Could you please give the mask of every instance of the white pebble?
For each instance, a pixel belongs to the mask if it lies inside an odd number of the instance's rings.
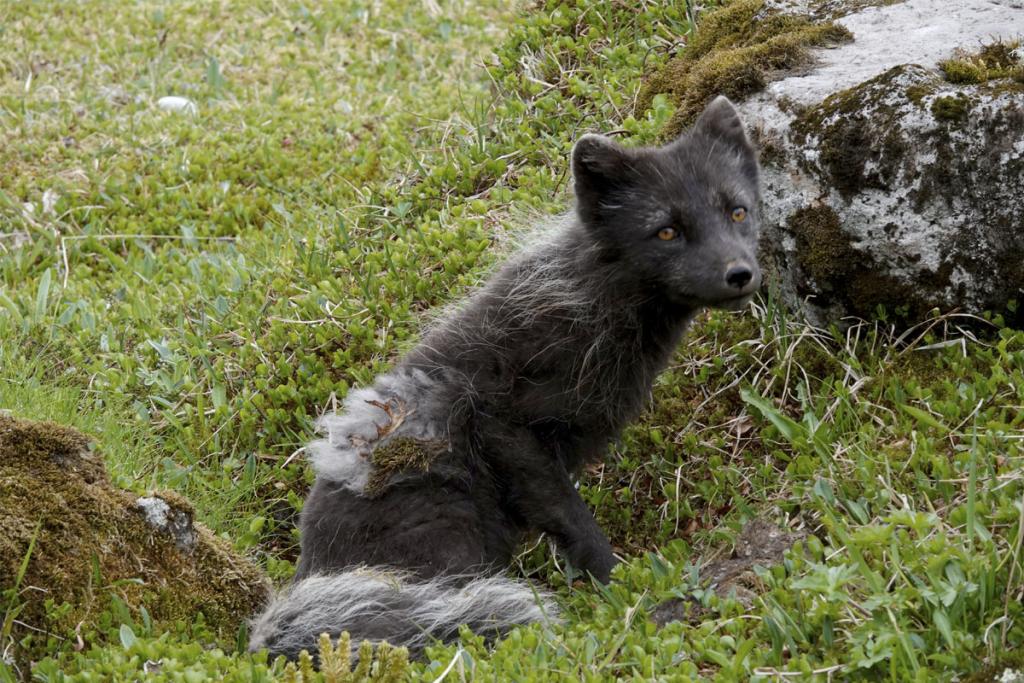
[[[159,99],[157,104],[162,110],[169,111],[183,112],[190,114],[197,114],[197,109],[196,104],[188,98],[177,96],[166,96]]]

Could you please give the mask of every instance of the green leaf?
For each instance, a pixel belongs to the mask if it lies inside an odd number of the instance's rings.
[[[219,62],[215,57],[211,56],[208,60],[207,71],[207,82],[216,93],[220,93],[226,83],[222,73]]]
[[[22,318],[21,312],[17,305],[0,290],[0,306],[8,311],[14,319],[19,320]]]
[[[220,408],[227,405],[227,393],[225,385],[218,383],[212,387],[212,401],[214,408]]]
[[[933,610],[933,620],[939,631],[946,641],[947,645],[951,649],[955,647],[952,630],[949,618],[944,611],[940,609]]]
[[[830,506],[835,506],[835,497],[830,484],[828,480],[823,478],[818,478],[813,485],[812,489],[815,495]]]
[[[866,525],[871,521],[863,505],[856,501],[852,500],[844,500],[843,504],[859,524]]]
[[[265,527],[266,518],[262,516],[257,516],[250,520],[249,529],[250,533],[257,534]]]
[[[785,415],[771,404],[768,400],[744,388],[740,393],[742,399],[757,410],[776,427],[783,436],[791,442],[798,436],[806,438],[806,430],[804,426]]]
[[[915,407],[903,404],[899,404],[899,408],[909,415],[913,417],[921,423],[925,425],[930,426],[943,431],[949,431],[949,428],[937,419],[930,413]]]
[[[758,643],[758,639],[748,638],[741,643],[733,657],[732,668],[734,674],[739,675],[743,673],[744,669],[743,665],[745,660]]]
[[[51,286],[52,270],[47,268],[42,275],[37,289],[34,320],[39,321],[44,317],[47,307],[49,291]]]
[[[12,630],[14,620],[22,608],[18,603],[19,590],[28,568],[31,557],[35,547],[39,532],[42,527],[42,522],[38,522],[30,539],[27,550],[22,559],[10,593],[10,599],[0,631],[0,635],[5,640],[9,638]]]
[[[137,639],[135,634],[131,627],[126,624],[121,624],[119,631],[119,636],[122,646],[126,649],[131,649]]]

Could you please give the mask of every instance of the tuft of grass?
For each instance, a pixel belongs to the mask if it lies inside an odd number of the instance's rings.
[[[980,84],[994,79],[1014,78],[1019,81],[1024,77],[1024,65],[1021,58],[1021,42],[1017,40],[994,40],[993,42],[983,45],[975,53],[958,48],[952,57],[939,63],[940,68],[949,82],[957,84]]]

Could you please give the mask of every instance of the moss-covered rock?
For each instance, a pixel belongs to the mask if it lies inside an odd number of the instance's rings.
[[[267,595],[268,583],[259,570],[201,524],[193,523],[193,513],[187,502],[173,493],[160,492],[141,498],[112,486],[99,453],[92,449],[88,437],[74,430],[48,422],[33,422],[0,415],[0,584],[4,589],[9,644],[22,671],[44,652],[51,653],[61,640],[88,642],[102,626],[98,622],[114,601],[138,613],[143,606],[155,622],[193,619],[202,612],[208,625],[225,638],[234,638],[241,623],[257,609]]]
[[[852,316],[873,318],[882,307],[897,321],[911,324],[935,309],[1003,313],[1011,323],[1024,322],[1024,268],[1024,222],[1019,209],[1024,199],[1024,66],[1019,42],[991,38],[1020,15],[1006,0],[997,0],[983,12],[974,11],[977,0],[951,8],[931,0],[905,0],[896,4],[835,0],[738,0],[708,14],[685,53],[648,78],[646,94],[668,92],[680,105],[670,133],[690,116],[696,103],[721,92],[746,99],[740,105],[749,130],[761,147],[764,191],[763,254],[786,300],[822,325]],[[726,74],[728,83],[700,77],[711,64],[740,64],[771,66]],[[793,59],[738,60],[739,56],[761,54],[782,39],[797,50]],[[852,33],[854,39],[832,50],[816,49]]]
[[[850,40],[852,36],[846,29],[833,23],[814,21],[810,16],[775,11],[763,0],[737,0],[708,13],[702,20],[694,39],[678,57],[669,61],[646,81],[640,97],[641,104],[648,104],[655,94],[668,93],[678,101],[678,107],[665,132],[666,136],[673,136],[692,123],[710,100],[721,93],[737,100],[762,89],[774,74],[805,65],[811,61],[807,47],[828,45]]]
[[[914,65],[898,66],[853,88],[834,93],[816,106],[800,109],[787,130],[781,163],[765,168],[769,202],[782,209],[766,243],[788,294],[822,323],[850,315],[872,317],[880,306],[908,323],[919,320],[933,309],[1004,312],[1016,318],[1015,301],[1023,298],[1024,276],[1019,265],[1024,257],[1024,235],[1018,207],[1024,196],[1024,147],[1018,133],[1024,123],[1024,99],[1014,89],[997,82],[952,88],[937,72]],[[803,184],[793,193],[793,174],[799,174]]]

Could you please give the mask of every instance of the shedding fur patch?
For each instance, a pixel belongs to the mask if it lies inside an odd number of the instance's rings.
[[[372,466],[370,475],[364,490],[365,495],[372,497],[380,496],[388,487],[394,476],[410,471],[427,472],[435,461],[449,450],[449,444],[442,441],[428,441],[402,436],[397,436],[374,448],[371,456]]]
[[[414,656],[434,640],[449,641],[457,638],[460,625],[466,624],[473,632],[491,639],[502,636],[515,626],[538,622],[559,624],[557,608],[550,593],[536,590],[526,583],[500,576],[481,577],[447,576],[420,581],[400,571],[358,568],[337,574],[308,577],[294,584],[275,598],[251,625],[250,652],[266,648],[275,656],[282,654],[295,659],[303,649],[314,652],[319,634],[325,632],[335,638],[343,631],[349,631],[354,647],[362,640],[387,641],[393,645],[407,647]]]
[[[355,493],[379,494],[391,473],[404,468],[393,456],[407,451],[410,443],[424,444],[407,465],[423,467],[423,453],[435,456],[450,449],[447,431],[447,416],[450,411],[439,397],[441,385],[421,370],[400,369],[379,376],[372,386],[351,391],[344,401],[342,411],[325,415],[316,425],[325,438],[310,443],[307,449],[313,466],[319,477],[342,484]]]

